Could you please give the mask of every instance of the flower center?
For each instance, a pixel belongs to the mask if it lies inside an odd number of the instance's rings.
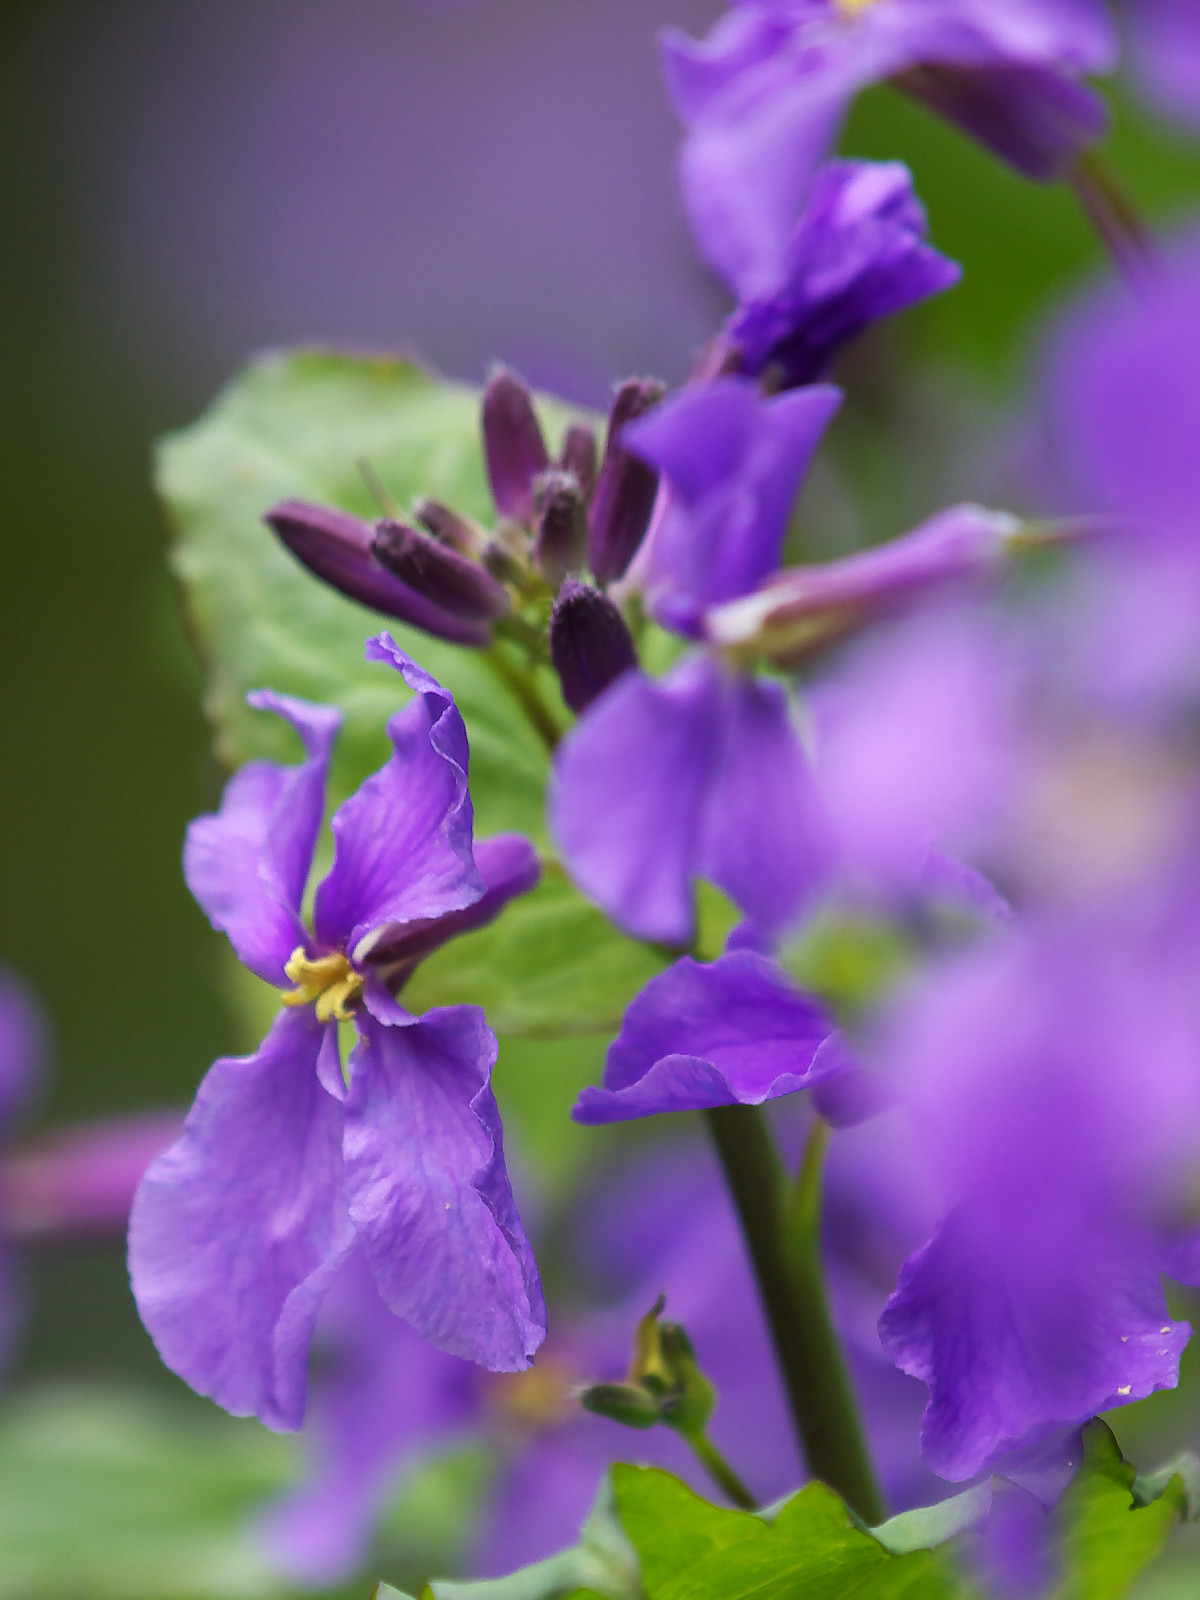
[[[853,18],[878,3],[878,0],[834,0],[834,8],[844,16]]]
[[[302,946],[296,948],[285,967],[286,974],[298,987],[281,995],[283,1004],[294,1007],[315,1003],[318,1020],[324,1023],[349,1020],[362,992],[364,980],[343,953],[337,952],[314,959],[308,958]]]

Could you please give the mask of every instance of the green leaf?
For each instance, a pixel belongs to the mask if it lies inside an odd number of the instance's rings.
[[[363,662],[363,640],[388,624],[400,644],[455,694],[472,740],[471,780],[479,833],[516,829],[542,838],[547,751],[480,652],[455,647],[375,616],[313,578],[282,548],[260,519],[272,503],[289,495],[339,506],[368,517],[376,514],[355,462],[365,455],[402,507],[423,492],[443,499],[468,515],[490,521],[491,507],[479,440],[477,394],[467,386],[443,382],[406,359],[305,350],[272,354],[253,363],[226,388],[199,422],[161,442],[156,479],[176,532],[171,564],[182,585],[191,632],[207,668],[206,709],[216,727],[218,756],[229,768],[251,757],[290,757],[291,747],[277,719],[247,709],[244,694],[262,686],[341,706],[347,717],[334,765],[334,793],[346,794],[385,758],[384,721],[407,696],[393,671]],[[547,399],[538,406],[551,442],[575,414]]]
[[[1134,1493],[1135,1469],[1124,1459],[1110,1427],[1098,1418],[1084,1428],[1084,1459],[1079,1471],[1064,1495],[1058,1510],[1063,1578],[1054,1600],[1121,1600],[1143,1569],[1161,1552],[1175,1522],[1187,1513],[1187,1498],[1181,1478],[1172,1476],[1158,1497],[1140,1506]]]
[[[430,1586],[431,1600],[644,1600],[637,1568],[637,1558],[615,1514],[610,1480],[606,1478],[582,1530],[580,1544],[504,1578],[471,1582],[434,1581]]]
[[[991,1510],[992,1484],[988,1481],[930,1506],[918,1508],[899,1514],[871,1530],[873,1536],[893,1554],[905,1554],[914,1550],[934,1548],[965,1532],[980,1529],[985,1523]]]
[[[614,1032],[626,1007],[641,987],[667,964],[667,959],[624,937],[574,889],[556,863],[547,863],[537,889],[511,904],[493,925],[450,942],[421,965],[405,991],[405,1003],[418,1012],[439,1005],[469,1002],[483,1006],[496,1033],[534,1038]]]
[[[614,1494],[621,1522],[641,1560],[643,1584],[649,1600],[829,1600],[950,1600],[964,1592],[947,1558],[930,1550],[894,1556],[856,1523],[837,1496],[822,1484],[812,1484],[784,1504],[772,1523],[758,1515],[713,1507],[665,1471],[620,1465],[613,1469]]]
[[[52,1390],[28,1392],[9,1401],[0,1424],[0,1597],[8,1600],[195,1600],[223,1597],[251,1600],[284,1592],[247,1531],[251,1513],[286,1483],[294,1457],[287,1442],[252,1423],[186,1408],[161,1406],[134,1394],[59,1386]]]

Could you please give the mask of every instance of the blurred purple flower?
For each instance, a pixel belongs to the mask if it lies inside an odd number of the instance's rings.
[[[884,1344],[901,1368],[930,1386],[921,1442],[925,1459],[941,1476],[968,1479],[1009,1451],[1177,1382],[1179,1357],[1191,1329],[1168,1317],[1159,1273],[1170,1266],[1183,1273],[1166,1221],[1184,1195],[1200,1123],[1200,1090],[1194,1068],[1199,1034],[1191,949],[1163,940],[1134,943],[1091,919],[1055,923],[982,948],[937,972],[894,1017],[881,1050],[890,1084],[905,1106],[914,1154],[943,1216],[932,1238],[908,1259],[879,1325]]]
[[[41,1014],[26,988],[15,976],[0,967],[0,1140],[7,1144],[15,1123],[34,1095],[43,1059],[45,1035]],[[0,1209],[0,1362],[7,1356],[17,1321],[17,1310],[11,1284],[11,1266],[3,1235],[8,1233],[7,1207]]]
[[[1123,11],[1130,37],[1130,51],[1134,72],[1148,100],[1158,110],[1194,129],[1200,128],[1200,0],[1127,0]]]
[[[334,1274],[353,1248],[360,1249],[384,1303],[436,1345],[502,1370],[523,1369],[545,1333],[540,1284],[505,1172],[500,1121],[488,1081],[498,1047],[477,1007],[442,1007],[417,1020],[401,1008],[391,990],[441,938],[487,920],[538,875],[531,846],[515,837],[491,842],[497,876],[472,856],[467,734],[452,697],[383,635],[368,643],[368,657],[394,666],[416,695],[388,724],[393,756],[333,815],[334,865],[316,890],[312,935],[299,919],[324,804],[327,756],[341,718],[335,710],[262,691],[250,701],[287,719],[303,739],[307,759],[297,768],[250,762],[227,785],[219,813],[192,823],[184,852],[188,886],[252,972],[283,989],[284,1008],[256,1056],[217,1061],[201,1085],[179,1141],[153,1164],[139,1188],[130,1223],[130,1271],[140,1311],[166,1363],[227,1409],[279,1428],[298,1427],[304,1412],[308,1347],[317,1311]],[[352,1018],[358,1038],[343,1074],[337,1025]]]
[[[838,161],[821,168],[815,176],[803,212],[788,243],[782,278],[776,280],[762,270],[746,270],[732,285],[740,304],[725,326],[722,343],[739,370],[755,377],[769,370],[782,387],[792,388],[825,378],[838,350],[873,322],[954,286],[962,270],[925,243],[926,219],[905,166],[896,162]]]
[[[1078,153],[1103,135],[1107,119],[1101,100],[1080,81],[1083,74],[1110,70],[1115,57],[1115,31],[1106,10],[1094,0],[740,0],[701,42],[671,28],[662,37],[668,89],[689,134],[681,157],[685,200],[702,253],[729,282],[777,283],[783,279],[789,240],[815,171],[831,148],[848,105],[861,89],[886,79],[894,80],[1033,179],[1060,177]]]

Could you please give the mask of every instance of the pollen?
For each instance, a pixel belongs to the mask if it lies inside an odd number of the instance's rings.
[[[363,976],[355,971],[347,957],[339,951],[314,959],[308,957],[302,946],[296,948],[285,967],[286,975],[298,986],[282,995],[283,1004],[294,1008],[314,1003],[318,1020],[324,1023],[350,1020],[363,988]]]

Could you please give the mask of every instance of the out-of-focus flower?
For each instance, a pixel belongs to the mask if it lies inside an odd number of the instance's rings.
[[[734,284],[759,271],[776,283],[784,277],[788,244],[814,172],[832,147],[845,111],[857,92],[888,78],[947,117],[1030,178],[1056,178],[1105,131],[1104,104],[1081,80],[1084,74],[1109,71],[1115,59],[1115,30],[1106,9],[1093,0],[740,0],[701,42],[672,29],[662,39],[668,88],[688,134],[681,163],[685,198],[702,254]]]
[[[33,1095],[41,1067],[44,1048],[44,1028],[39,1011],[25,987],[12,975],[0,967],[0,1140],[9,1141],[15,1123]],[[11,1281],[11,1269],[7,1250],[0,1245],[0,1361],[6,1356],[14,1331],[17,1315]],[[0,1235],[8,1231],[0,1211]]]
[[[537,862],[526,840],[504,837],[472,857],[467,734],[452,698],[384,635],[368,643],[368,657],[392,665],[416,694],[387,725],[394,753],[333,815],[334,865],[316,890],[311,934],[299,912],[323,811],[328,753],[341,718],[336,711],[263,691],[250,702],[286,719],[305,742],[306,760],[296,768],[251,762],[227,786],[219,813],[193,822],[184,852],[188,886],[251,971],[283,990],[284,1008],[256,1056],[217,1062],[204,1079],[179,1141],[152,1165],[139,1190],[130,1225],[130,1268],[139,1309],[166,1363],[227,1409],[281,1428],[298,1427],[304,1412],[308,1347],[317,1311],[337,1267],[358,1247],[384,1302],[435,1344],[500,1370],[524,1369],[545,1332],[540,1284],[505,1171],[500,1120],[488,1082],[498,1047],[478,1007],[449,1007],[413,1018],[393,996],[417,959],[454,932],[485,922],[537,878]],[[340,1057],[338,1024],[352,1019],[358,1039],[344,1070]]]
[[[904,1107],[918,1164],[943,1216],[930,1241],[909,1258],[879,1326],[885,1346],[904,1370],[923,1379],[931,1389],[921,1437],[926,1461],[947,1479],[968,1479],[1010,1450],[1177,1382],[1179,1357],[1191,1329],[1168,1316],[1159,1273],[1191,1271],[1173,1240],[1193,1169],[1200,1119],[1194,941],[1129,938],[1094,917],[1047,921],[938,968],[892,1019],[879,1048],[891,1086]]]
[[[1132,66],[1148,101],[1156,109],[1194,129],[1200,127],[1200,3],[1196,0],[1127,0],[1122,9],[1129,35]]]
[[[740,303],[726,324],[721,341],[724,361],[753,376],[766,375],[778,387],[792,388],[824,379],[838,350],[872,323],[955,285],[961,270],[925,242],[926,219],[906,168],[900,163],[841,161],[828,164],[816,173],[803,212],[788,242],[782,277],[773,276],[774,263],[752,270],[746,265],[739,280],[731,283]]]

